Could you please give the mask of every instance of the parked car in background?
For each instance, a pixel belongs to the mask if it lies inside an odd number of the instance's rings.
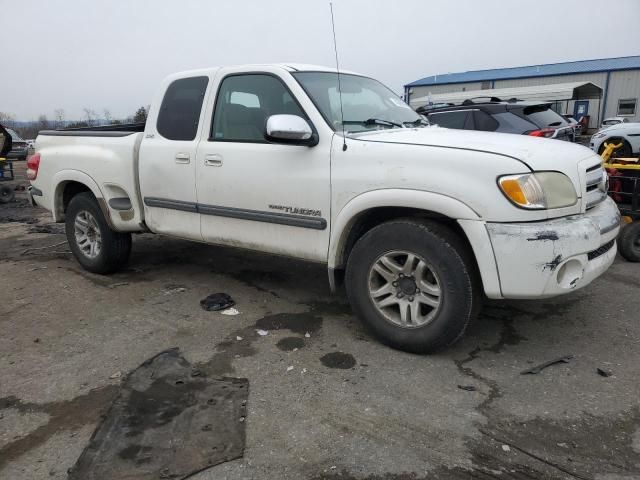
[[[591,137],[590,144],[591,149],[600,154],[605,148],[605,143],[624,144],[620,148],[615,151],[614,155],[620,157],[629,157],[635,154],[640,154],[640,123],[619,123],[600,130]]]
[[[7,154],[7,158],[13,160],[26,160],[28,153],[28,147],[26,141],[19,136],[14,130],[7,128],[6,131],[11,135],[12,139],[12,147],[11,151]]]
[[[481,102],[471,99],[464,101],[461,105],[432,108],[426,107],[419,107],[416,111],[428,118],[429,122],[447,128],[520,134],[571,141],[575,140],[574,128],[561,116],[551,109],[551,104],[547,103],[520,101],[500,101],[496,99]]]
[[[615,117],[611,117],[604,119],[602,123],[600,129],[615,125],[623,123],[628,123],[628,118],[624,117],[620,117],[619,116]]]
[[[574,131],[575,137],[582,135],[582,124],[576,120],[573,116],[569,115],[562,115],[562,116],[569,125],[573,127]]]

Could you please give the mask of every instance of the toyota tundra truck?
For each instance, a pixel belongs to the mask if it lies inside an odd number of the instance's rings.
[[[579,145],[533,137],[432,127],[386,86],[367,76],[309,65],[277,64],[212,68],[174,74],[163,80],[144,124],[40,132],[27,166],[32,201],[52,212],[54,221],[65,223],[69,246],[82,268],[105,275],[122,267],[129,259],[133,233],[146,232],[288,256],[326,265],[331,289],[344,284],[352,309],[379,339],[390,346],[412,352],[433,352],[457,341],[485,299],[535,299],[569,293],[585,286],[607,270],[616,255],[619,212],[607,195],[607,176],[596,153]]]

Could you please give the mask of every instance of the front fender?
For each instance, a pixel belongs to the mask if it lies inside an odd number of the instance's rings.
[[[430,192],[408,189],[382,189],[366,192],[355,197],[348,202],[333,219],[328,255],[328,265],[330,269],[342,268],[344,262],[343,253],[350,229],[361,213],[374,208],[385,207],[410,207],[440,214],[455,220],[479,220],[479,216],[472,208],[457,199],[444,195]]]

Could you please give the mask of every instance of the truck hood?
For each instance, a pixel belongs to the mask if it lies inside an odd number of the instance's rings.
[[[583,160],[591,158],[593,165],[599,164],[600,158],[588,148],[570,142],[522,135],[491,132],[484,132],[441,128],[435,127],[377,130],[352,134],[347,137],[363,141],[419,145],[447,148],[454,148],[487,152],[510,157],[523,163],[523,170],[527,167],[533,171],[548,170],[560,171],[570,176],[579,186],[578,164]]]

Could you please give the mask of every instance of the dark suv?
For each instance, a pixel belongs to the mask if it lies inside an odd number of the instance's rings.
[[[547,103],[521,101],[517,100],[503,101],[492,97],[489,101],[480,102],[473,99],[466,100],[460,105],[452,105],[433,108],[426,106],[417,108],[417,113],[425,115],[431,123],[447,128],[513,133],[571,141],[575,141],[575,135],[573,127],[560,115],[551,109],[551,104]]]

